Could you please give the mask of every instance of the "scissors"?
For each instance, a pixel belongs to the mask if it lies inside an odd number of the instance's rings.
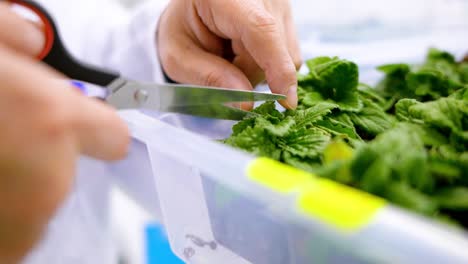
[[[118,109],[145,109],[163,112],[172,112],[219,119],[240,120],[251,113],[250,112],[226,106],[227,103],[275,100],[282,100],[286,98],[284,95],[201,86],[174,84],[166,84],[144,83],[128,79],[117,73],[78,61],[67,50],[62,41],[56,24],[48,12],[40,5],[34,1],[26,0],[9,0],[8,2],[19,5],[35,13],[43,23],[46,42],[44,47],[38,58],[53,68],[72,79],[96,85],[105,89],[103,100]]]

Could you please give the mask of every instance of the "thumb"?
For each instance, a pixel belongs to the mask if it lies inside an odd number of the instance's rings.
[[[11,5],[4,3],[0,3],[0,25],[2,25],[2,30],[0,30],[0,43],[11,49],[15,50],[18,52],[31,56],[38,56],[42,50],[45,44],[45,37],[40,25],[34,24],[34,23],[23,18],[11,10]]]
[[[199,85],[227,88],[242,90],[253,90],[251,83],[241,70],[231,63],[221,57],[215,55],[204,50],[193,44],[186,48],[182,51],[170,52],[161,55],[164,71],[174,80],[181,83],[187,83]],[[253,107],[253,102],[245,102],[240,104],[240,108],[247,110]]]

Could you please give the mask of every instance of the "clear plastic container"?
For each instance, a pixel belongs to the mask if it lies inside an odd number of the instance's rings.
[[[254,263],[258,264],[311,263],[468,263],[468,235],[463,231],[442,225],[387,204],[377,207],[365,220],[349,228],[343,228],[339,223],[347,220],[337,219],[348,208],[338,207],[338,212],[328,210],[327,214],[334,217],[331,221],[318,214],[307,212],[298,203],[302,191],[286,192],[264,181],[253,178],[249,169],[258,159],[246,153],[236,150],[217,142],[212,138],[222,138],[228,135],[231,122],[196,118],[178,115],[166,115],[157,117],[165,122],[135,110],[120,113],[130,126],[134,142],[129,159],[118,164],[106,165],[111,177],[119,178],[124,184],[124,188],[142,197],[148,208],[152,208],[166,228],[172,250],[187,263]],[[265,167],[267,177],[292,177],[299,172],[294,171],[289,175],[282,175],[283,167],[279,167],[280,172]],[[349,198],[356,198],[354,193]],[[324,202],[329,197],[323,196]]]

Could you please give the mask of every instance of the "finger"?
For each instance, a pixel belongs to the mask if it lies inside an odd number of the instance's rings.
[[[224,59],[205,51],[194,44],[187,39],[182,39],[178,41],[181,47],[185,47],[185,50],[179,50],[173,47],[161,52],[161,59],[163,62],[165,72],[177,82],[186,83],[217,87],[221,87],[244,90],[253,90],[252,86],[247,78],[242,71]],[[250,109],[254,104],[250,102],[240,104],[243,109]],[[177,58],[184,58],[183,61]]]
[[[241,38],[246,48],[260,66],[264,71],[269,85],[273,92],[284,94],[288,97],[286,101],[280,101],[281,104],[287,108],[295,108],[297,105],[297,82],[295,68],[286,44],[283,25],[279,17],[272,17],[269,12],[264,9],[259,9],[256,11],[251,11],[250,19],[246,19],[247,23],[244,27]]]
[[[35,114],[28,117],[31,122],[38,125],[36,133],[40,133],[61,136],[65,135],[73,137],[80,152],[98,159],[113,160],[121,158],[126,155],[129,138],[127,129],[124,123],[118,116],[115,111],[108,106],[86,97],[77,91],[57,74],[49,68],[37,63],[30,59],[5,49],[0,44],[0,61],[9,66],[0,68],[0,83],[5,87],[12,87],[3,91],[4,98],[0,98],[0,102],[7,105],[10,109],[22,109],[25,114],[29,112]],[[4,113],[0,113],[0,119]],[[24,77],[27,72],[27,78]]]
[[[292,60],[296,68],[296,70],[299,70],[303,63],[301,50],[300,47],[300,43],[298,37],[290,8],[289,7],[284,16],[284,30],[289,53]]]
[[[2,26],[2,30],[0,30],[0,42],[12,49],[30,56],[36,56],[40,54],[45,44],[45,38],[40,26],[33,23],[21,17],[12,11],[9,4],[4,3],[0,3],[0,23]]]
[[[129,140],[129,132],[127,126],[114,109],[107,105],[94,99],[87,97],[77,90],[71,85],[67,84],[68,81],[48,78],[44,78],[41,82],[43,89],[49,94],[54,93],[53,98],[47,100],[49,111],[44,122],[49,124],[47,129],[58,135],[69,134],[74,137],[79,153],[85,155],[98,159],[105,160],[116,160],[124,158],[128,152]]]
[[[221,1],[212,8],[214,19],[218,30],[231,39],[239,39],[257,63],[265,72],[266,78],[273,92],[287,95],[288,99],[279,103],[288,108],[295,108],[297,105],[297,82],[295,66],[290,56],[278,23],[276,19],[267,11],[262,3],[243,0],[237,1]],[[231,11],[236,9],[236,13]]]
[[[260,83],[265,80],[265,75],[262,69],[258,65],[251,55],[247,51],[241,42],[236,42],[233,46],[233,50],[236,55],[234,58],[233,63],[236,66],[244,73],[249,80],[253,87],[254,87]]]
[[[74,107],[74,120],[73,129],[76,133],[82,154],[90,156],[98,159],[107,160],[116,160],[124,158],[127,154],[130,141],[129,131],[127,126],[121,118],[117,114],[115,110],[99,101],[76,94],[73,99],[77,103]]]

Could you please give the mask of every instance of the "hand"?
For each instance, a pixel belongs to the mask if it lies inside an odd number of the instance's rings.
[[[162,66],[169,77],[178,82],[250,90],[265,78],[268,82],[273,92],[287,95],[288,99],[280,103],[287,108],[295,108],[297,104],[297,85],[296,70],[301,66],[301,59],[299,47],[292,19],[290,6],[288,0],[171,0],[169,5],[161,17],[158,30],[158,50]],[[243,104],[242,108],[251,108],[253,104]]]
[[[121,158],[126,154],[129,138],[126,126],[112,109],[102,104],[87,98],[61,80],[62,76],[31,58],[40,52],[44,41],[39,27],[28,22],[11,12],[7,5],[0,3],[0,23],[3,27],[0,31],[0,263],[15,263],[22,258],[40,237],[49,220],[66,197],[72,185],[75,172],[75,163],[79,155],[84,154],[100,159],[113,160]]]

